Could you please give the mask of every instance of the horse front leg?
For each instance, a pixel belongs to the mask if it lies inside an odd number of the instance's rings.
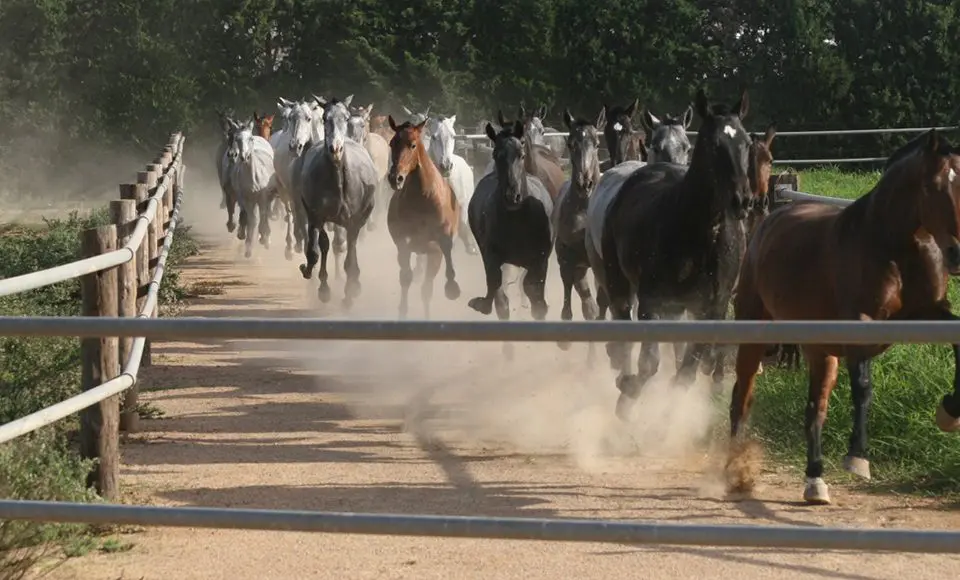
[[[259,222],[265,220],[267,216],[263,215],[262,220],[255,203],[251,203],[249,208],[245,208],[246,222],[244,226],[245,234],[245,257],[248,258],[252,257],[252,249],[254,241],[253,233],[258,230]]]
[[[361,286],[359,278],[360,272],[357,255],[357,242],[362,228],[362,224],[357,225],[352,225],[346,228],[346,256],[344,262],[344,271],[346,275],[344,305],[345,308],[351,308],[355,299],[361,294]],[[342,228],[337,228],[337,233],[341,232]]]
[[[581,301],[581,311],[584,320],[596,320],[599,315],[599,308],[597,303],[594,299],[587,278],[588,267],[582,263],[574,267],[573,283],[573,287],[576,291]],[[592,367],[595,359],[595,344],[592,342],[587,342],[588,351],[587,362],[589,367]]]
[[[226,227],[228,233],[233,233],[237,226],[236,222],[234,220],[234,215],[237,203],[233,196],[224,192],[224,204],[227,210],[228,216]]]
[[[616,414],[619,419],[626,422],[629,418],[629,414],[638,399],[643,388],[651,378],[655,376],[659,369],[660,359],[660,343],[645,341],[641,345],[637,360],[637,375],[623,374],[617,385],[620,392],[616,408]],[[637,314],[637,321],[650,321],[659,319],[651,307],[638,299],[639,304]]]
[[[443,256],[441,252],[435,249],[431,248],[426,255],[427,266],[421,288],[421,296],[424,312],[424,318],[430,320],[430,304],[432,300],[434,281],[440,269]]]
[[[497,314],[499,320],[509,320],[509,301],[503,289],[503,276],[502,269],[504,262],[500,256],[489,252],[481,252],[483,258],[487,291],[485,296],[471,298],[468,302],[469,307],[482,314],[487,315],[491,314],[495,305]],[[512,359],[513,349],[511,343],[503,343],[503,354],[508,360]]]
[[[259,226],[258,231],[261,245],[269,251],[270,243],[271,230],[269,217],[272,211],[271,207],[273,203],[273,198],[268,197],[261,200],[258,208],[259,218]]]
[[[345,250],[349,253],[348,243],[346,240],[345,229],[341,226],[333,224],[333,230],[334,236],[332,246],[335,262],[335,278],[340,279],[342,275],[341,268],[342,264],[345,272],[346,266],[343,257]]]
[[[828,355],[809,346],[804,346],[810,372],[809,378],[808,402],[805,414],[805,430],[807,445],[806,485],[803,496],[805,501],[811,504],[825,505],[830,503],[828,488],[823,479],[822,431],[827,415],[829,397],[836,383],[839,365],[836,357]]]
[[[407,318],[408,312],[408,299],[409,289],[413,280],[413,272],[411,266],[411,252],[408,244],[404,241],[400,241],[397,245],[399,272],[399,279],[401,294],[398,310],[398,316],[401,320]]]
[[[873,396],[871,374],[872,358],[858,356],[853,352],[847,351],[847,369],[850,377],[851,389],[851,398],[853,409],[853,424],[847,454],[843,460],[843,467],[848,472],[866,479],[870,479],[870,467],[867,453],[868,445],[867,419]]]
[[[284,201],[285,216],[284,218],[286,227],[285,240],[285,260],[291,261],[294,255],[293,249],[294,237],[293,233],[294,227],[294,223],[291,206]]]
[[[453,239],[451,236],[442,236],[438,242],[445,264],[445,278],[446,280],[444,289],[445,295],[448,300],[457,300],[461,294],[461,289],[456,280],[456,273],[452,257]]]

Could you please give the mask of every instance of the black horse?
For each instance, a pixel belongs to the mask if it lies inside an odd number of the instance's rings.
[[[744,220],[754,203],[748,174],[751,140],[741,123],[749,108],[746,91],[731,109],[721,105],[711,105],[702,89],[696,95],[695,110],[701,121],[690,166],[660,162],[641,167],[628,177],[612,202],[600,236],[605,287],[614,319],[630,320],[631,298],[636,297],[638,319],[677,318],[687,311],[696,319],[724,319],[745,247]],[[616,413],[624,420],[643,386],[659,368],[659,343],[643,343],[636,375],[630,374],[627,343],[608,343],[607,350],[613,368],[621,372],[616,384],[621,392]],[[677,375],[680,383],[691,384],[709,345],[697,344],[687,349]]]
[[[600,164],[601,171],[605,171],[627,160],[646,160],[646,151],[644,147],[644,133],[634,129],[632,119],[636,112],[639,105],[639,98],[625,107],[618,105],[610,106],[603,104],[603,111],[606,122],[603,132],[609,158]]]
[[[527,173],[524,168],[524,130],[522,122],[516,121],[512,127],[504,127],[498,134],[488,122],[484,130],[494,144],[493,153],[495,171],[484,176],[478,184],[468,206],[468,221],[483,260],[487,287],[485,296],[472,298],[468,303],[471,308],[485,315],[490,314],[495,306],[499,320],[509,320],[509,302],[503,288],[502,265],[509,264],[526,270],[523,280],[523,291],[530,300],[532,317],[537,320],[545,319],[548,308],[545,298],[545,282],[554,236],[550,218],[553,211],[553,203],[547,190],[539,179]],[[504,344],[505,356],[512,356],[511,346]]]

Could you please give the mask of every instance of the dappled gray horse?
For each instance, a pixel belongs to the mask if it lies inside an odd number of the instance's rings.
[[[237,239],[245,241],[245,257],[252,257],[253,229],[259,232],[259,241],[265,248],[269,248],[270,229],[269,218],[270,207],[276,188],[276,183],[273,159],[273,149],[266,139],[253,133],[255,124],[251,120],[234,132],[228,152],[231,163],[230,179],[231,187],[241,207]]]
[[[320,264],[318,298],[327,303],[331,297],[326,263],[331,241],[322,225],[328,222],[344,228],[346,233],[346,253],[344,268],[346,275],[344,306],[349,308],[360,293],[359,268],[356,251],[359,234],[373,211],[376,201],[375,197],[379,179],[371,157],[361,145],[347,136],[347,127],[350,116],[349,107],[352,95],[343,101],[336,100],[322,101],[325,142],[313,146],[304,156],[300,173],[300,189],[307,219],[308,243],[306,249],[307,263],[300,266],[303,278],[310,279],[319,260]],[[335,259],[339,260],[339,250],[334,247]]]
[[[387,208],[391,195],[391,191],[386,179],[390,164],[390,148],[386,139],[378,133],[369,132],[369,125],[373,104],[366,107],[351,107],[351,116],[348,122],[347,132],[349,137],[363,146],[371,157],[380,179],[378,186],[376,208]],[[367,231],[373,231],[379,216],[385,213],[385,209],[377,209],[367,222]]]
[[[688,165],[692,149],[692,145],[686,133],[693,119],[693,107],[689,105],[682,117],[676,118],[665,114],[662,120],[651,113],[649,109],[645,109],[641,118],[641,122],[648,135],[647,144],[648,162],[667,162]]]
[[[559,133],[556,128],[544,126],[543,120],[546,115],[546,106],[541,106],[537,109],[528,117],[525,107],[521,104],[519,108],[519,119],[526,120],[525,131],[527,140],[532,144],[543,145],[547,147],[559,157],[562,157],[566,149],[566,142],[564,136],[551,135],[547,137],[546,133]]]
[[[280,98],[277,105],[285,125],[280,132],[271,137],[271,144],[274,149],[274,165],[278,182],[278,193],[287,211],[287,222],[292,225],[295,242],[295,250],[290,250],[289,243],[285,253],[287,259],[292,259],[294,252],[301,253],[306,235],[306,221],[300,199],[301,193],[295,187],[294,168],[310,144],[321,143],[324,137],[323,133],[322,118],[323,109],[317,97],[312,97],[307,100],[296,102]]]

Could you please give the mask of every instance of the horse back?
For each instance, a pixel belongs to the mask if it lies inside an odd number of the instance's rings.
[[[602,234],[611,203],[616,199],[622,185],[631,174],[647,164],[642,161],[626,161],[603,173],[593,193],[589,199],[587,208],[586,235],[586,242],[591,244],[593,252],[598,256],[602,256],[602,250],[600,246]]]

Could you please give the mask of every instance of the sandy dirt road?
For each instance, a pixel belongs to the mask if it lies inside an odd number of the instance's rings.
[[[858,494],[831,476],[834,506],[813,508],[801,504],[802,477],[766,466],[753,500],[725,500],[717,467],[723,456],[702,444],[723,409],[711,404],[706,386],[679,394],[661,380],[645,394],[632,427],[621,427],[612,416],[616,393],[601,345],[596,368],[587,368],[584,344],[563,352],[552,344],[518,345],[515,362],[503,362],[498,344],[235,341],[186,341],[155,344],[155,366],[143,370],[143,398],[164,412],[163,418],[143,422],[143,430],[124,444],[122,484],[128,501],[149,504],[438,514],[600,518],[670,522],[937,528],[960,528],[960,515],[922,499]],[[124,536],[135,545],[128,552],[87,556],[65,562],[47,577],[61,579],[383,579],[735,578],[940,579],[955,575],[960,557],[821,551],[603,545],[155,528]],[[276,227],[270,252],[256,246],[254,259],[244,261],[207,187],[205,199],[192,198],[184,209],[205,247],[182,272],[185,283],[223,289],[191,300],[185,314],[197,316],[309,316],[394,318],[397,304],[397,268],[392,245],[381,228],[360,241],[363,294],[350,314],[339,309],[343,280],[334,281],[334,303],[319,305],[313,283],[302,281],[295,262],[284,261]],[[449,303],[436,283],[434,318],[480,319],[465,303],[483,290],[479,257],[465,255],[458,246],[456,257],[463,298]],[[550,319],[560,318],[559,278],[552,262],[549,293]],[[411,316],[419,315],[419,287],[411,291]],[[514,300],[514,315],[530,317]]]

